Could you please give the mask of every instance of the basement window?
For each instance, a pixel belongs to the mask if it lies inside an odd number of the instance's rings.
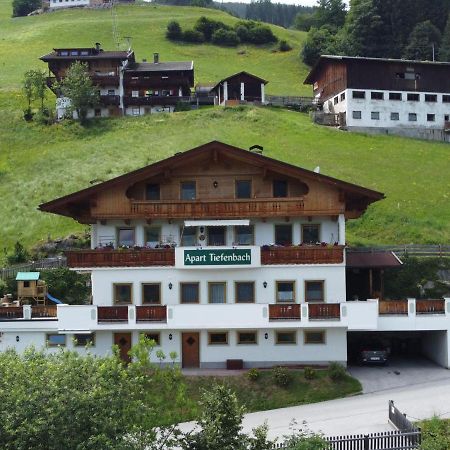
[[[398,121],[399,119],[399,113],[397,112],[391,112],[390,116],[390,120],[394,121]]]
[[[238,332],[237,335],[237,343],[242,345],[247,344],[257,344],[257,335],[256,331],[246,331],[244,332]]]
[[[321,330],[317,330],[313,331],[305,331],[304,334],[304,343],[307,344],[324,344],[326,343],[325,338],[325,331]]]
[[[296,344],[296,332],[294,331],[277,331],[276,334],[276,344]]]
[[[380,118],[380,113],[376,111],[372,111],[371,114],[371,120],[379,120]]]
[[[416,122],[417,120],[417,114],[415,113],[409,113],[408,116],[408,121]]]
[[[435,114],[427,114],[427,121],[430,122],[434,122],[435,120]]]
[[[352,111],[352,118],[355,119],[361,119],[362,117],[361,111]]]

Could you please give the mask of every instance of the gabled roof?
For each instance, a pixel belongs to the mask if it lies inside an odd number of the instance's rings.
[[[45,62],[69,60],[78,61],[78,60],[83,61],[103,59],[111,59],[124,60],[129,59],[134,60],[134,51],[106,51],[102,50],[98,51],[94,48],[55,48],[53,52],[47,54],[40,57],[39,59]],[[64,56],[60,55],[61,50],[66,50],[69,54]],[[78,55],[71,55],[71,50],[78,51]],[[81,51],[87,51],[90,53],[86,55],[81,55]]]
[[[146,62],[138,63],[134,64],[126,69],[127,72],[143,72],[182,71],[186,71],[193,70],[194,66],[193,61],[183,61],[179,62],[164,62],[152,63]]]
[[[348,249],[346,255],[346,266],[349,268],[379,268],[400,267],[404,263],[391,251],[361,251]]]
[[[144,181],[165,171],[171,170],[175,167],[185,167],[196,157],[202,155],[211,155],[215,151],[223,152],[227,156],[258,167],[263,167],[287,177],[298,178],[305,181],[310,180],[321,182],[341,190],[346,194],[346,201],[350,203],[362,203],[366,206],[373,202],[384,198],[384,194],[379,192],[308,170],[253,152],[217,141],[212,141],[187,151],[178,153],[173,156],[142,168],[135,170],[112,179],[56,199],[40,205],[39,210],[74,217],[73,208],[87,203],[91,197],[100,192],[122,184],[128,186],[140,181]]]
[[[225,78],[219,81],[211,90],[215,90],[219,85],[226,81],[228,81],[233,78],[242,75],[246,75],[253,78],[258,81],[267,85],[268,81],[261,78],[246,71],[242,71],[237,73],[236,73]]]

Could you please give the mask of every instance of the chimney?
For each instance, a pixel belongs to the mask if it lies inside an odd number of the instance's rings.
[[[249,149],[250,151],[258,154],[262,154],[263,152],[263,146],[257,145],[252,145]]]
[[[101,44],[97,42],[96,44],[95,42],[95,48],[97,52],[100,52],[101,50]]]
[[[157,64],[159,63],[159,53],[154,53],[154,63]]]

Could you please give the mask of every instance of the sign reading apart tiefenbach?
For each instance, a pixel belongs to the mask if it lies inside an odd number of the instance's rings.
[[[251,265],[251,249],[212,249],[210,250],[184,250],[184,266],[205,265]]]

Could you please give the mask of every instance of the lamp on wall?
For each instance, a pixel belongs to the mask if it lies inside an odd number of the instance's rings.
[[[216,188],[218,187],[218,182],[215,180],[213,183],[213,187]]]
[[[269,339],[268,338],[268,334],[267,331],[264,335],[265,340]]]
[[[267,288],[267,284],[268,284],[265,280],[263,283],[263,287],[266,288]]]
[[[169,340],[172,340],[173,337],[171,332],[169,335]]]
[[[19,342],[20,339],[19,336],[16,336],[16,342]]]
[[[169,282],[169,286],[168,284],[169,290],[171,290],[173,286],[172,282]]]

